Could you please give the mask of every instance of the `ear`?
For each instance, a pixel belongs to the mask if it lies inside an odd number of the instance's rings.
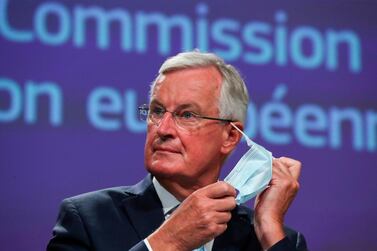
[[[221,152],[225,155],[226,155],[230,154],[239,142],[241,140],[242,136],[240,132],[236,129],[229,123],[224,130],[223,134],[223,138],[224,140],[221,148]],[[243,125],[242,123],[237,121],[232,123],[239,128],[241,130],[243,130]]]

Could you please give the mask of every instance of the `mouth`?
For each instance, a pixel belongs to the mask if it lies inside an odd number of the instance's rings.
[[[153,147],[153,152],[158,153],[158,152],[163,153],[173,153],[178,154],[181,152],[173,148],[167,147],[155,147],[154,149]]]

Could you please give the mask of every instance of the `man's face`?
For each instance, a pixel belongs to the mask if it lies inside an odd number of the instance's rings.
[[[166,112],[159,124],[148,123],[147,136],[145,147],[145,163],[147,170],[158,178],[174,180],[188,184],[205,185],[214,182],[218,179],[221,163],[224,157],[221,149],[224,139],[224,135],[225,126],[221,122],[201,119],[197,126],[188,130],[177,125],[171,113]],[[218,117],[218,100],[220,92],[222,77],[215,67],[205,67],[173,71],[161,76],[158,80],[151,98],[151,102],[150,107],[161,107],[171,112],[175,112],[190,111],[203,116]]]

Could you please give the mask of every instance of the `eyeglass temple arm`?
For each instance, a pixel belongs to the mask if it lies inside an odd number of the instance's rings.
[[[216,120],[226,122],[231,122],[229,123],[233,122],[233,120],[218,118],[209,117],[203,116],[197,116],[200,118],[212,120]]]

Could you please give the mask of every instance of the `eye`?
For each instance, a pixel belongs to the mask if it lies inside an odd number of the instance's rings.
[[[157,116],[163,116],[165,112],[165,109],[161,107],[151,107],[151,111],[150,109],[152,115]]]
[[[182,117],[180,118],[188,120],[196,118],[195,114],[193,112],[187,111],[182,111],[184,112],[180,113],[179,117]]]

